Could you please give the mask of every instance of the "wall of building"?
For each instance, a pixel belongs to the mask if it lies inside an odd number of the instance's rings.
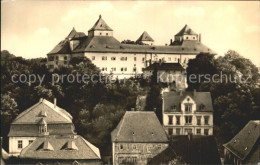
[[[69,54],[57,54],[53,55],[47,55],[47,65],[48,69],[53,69],[61,67],[61,66],[66,67],[67,67],[71,58],[71,55]]]
[[[113,141],[113,164],[120,165],[120,164],[129,163],[135,163],[139,165],[146,165],[149,160],[164,150],[168,147],[168,143],[114,143]]]
[[[24,148],[29,145],[29,141],[31,140],[35,140],[37,138],[35,137],[9,137],[9,154],[16,156],[18,156],[23,148]],[[22,148],[18,148],[18,141],[22,140],[20,141],[22,141]]]
[[[113,36],[113,31],[108,31],[100,30],[96,30],[94,31],[89,31],[88,34],[89,37],[98,36]]]

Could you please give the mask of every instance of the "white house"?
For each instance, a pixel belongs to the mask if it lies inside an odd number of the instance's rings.
[[[163,121],[163,126],[165,130],[169,136],[176,135],[185,135],[191,133],[195,135],[213,135],[213,108],[212,104],[211,95],[209,92],[188,92],[180,91],[178,92],[172,91],[168,92],[164,92],[163,95],[162,111]]]

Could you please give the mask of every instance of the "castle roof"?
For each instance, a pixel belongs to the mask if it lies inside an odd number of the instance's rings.
[[[94,25],[89,31],[97,30],[108,31],[113,31],[112,28],[110,28],[102,18],[101,14],[99,17],[99,18]]]
[[[190,35],[194,35],[198,34],[196,33],[187,25],[185,25],[181,30],[180,32],[175,35],[176,36]]]
[[[140,143],[146,143],[159,142],[164,143],[168,142],[168,139],[166,134],[157,117],[154,112],[148,111],[126,111],[125,115],[123,117],[117,127],[111,132],[112,142],[121,142]]]
[[[78,39],[84,37],[86,37],[85,33],[81,32],[77,32],[73,26],[73,29],[72,30],[66,38],[67,39]]]
[[[213,108],[211,96],[210,92],[191,92],[185,91],[179,92],[172,91],[168,92],[164,92],[163,95],[164,112],[181,112],[181,102],[188,96],[195,101],[197,108],[196,106],[196,111],[199,112],[213,112]],[[203,106],[203,108],[199,107],[202,106]],[[175,108],[171,108],[174,107],[175,105]]]
[[[20,158],[23,159],[71,159],[75,160],[82,159],[101,159],[99,149],[90,143],[82,137],[78,135],[74,135],[76,136],[58,136],[60,137],[54,136],[40,137],[38,138],[32,143],[26,147],[21,151]]]
[[[154,41],[146,31],[145,30],[139,38],[138,38],[136,42],[148,41],[152,41],[153,42]]]
[[[223,145],[223,146],[239,158],[239,159],[244,160],[252,153],[253,148],[257,147],[259,146],[260,128],[260,120],[250,120],[246,125],[234,138],[227,143]]]

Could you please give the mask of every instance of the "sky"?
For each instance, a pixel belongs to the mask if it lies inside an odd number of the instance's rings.
[[[260,1],[160,1],[98,1],[15,1],[5,0],[1,2],[1,50],[7,50],[14,55],[29,58],[45,57],[55,46],[69,34],[73,27],[78,31],[87,33],[97,20],[100,14],[105,21],[114,31],[114,37],[120,41],[127,39],[135,40],[141,35],[143,31],[147,31],[154,40],[156,45],[162,45],[169,44],[170,40],[187,24],[197,33],[201,33],[202,37],[202,42],[220,55],[224,55],[229,50],[234,50],[244,57],[249,59],[258,66],[260,66]]]

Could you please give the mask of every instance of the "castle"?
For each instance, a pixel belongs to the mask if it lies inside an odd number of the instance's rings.
[[[99,18],[92,28],[88,31],[88,35],[82,32],[78,32],[73,28],[69,35],[51,50],[47,55],[47,66],[51,71],[62,66],[67,67],[71,58],[76,57],[88,57],[101,71],[101,73],[108,74],[113,74],[118,77],[130,77],[136,74],[143,74],[143,69],[156,62],[173,63],[180,63],[185,68],[189,59],[195,58],[197,54],[202,53],[200,52],[215,54],[215,52],[208,48],[208,47],[201,43],[201,35],[196,33],[187,25],[178,33],[174,36],[174,42],[171,38],[169,45],[161,46],[153,45],[154,39],[145,31],[137,40],[137,41],[131,44],[118,41],[113,35],[113,29],[107,25],[100,15]]]

